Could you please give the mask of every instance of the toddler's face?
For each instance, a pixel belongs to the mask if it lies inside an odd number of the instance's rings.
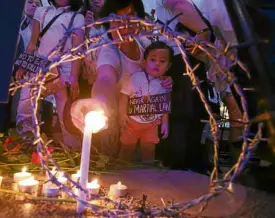
[[[169,69],[171,64],[170,63],[169,58],[170,60],[169,51],[166,49],[155,49],[151,51],[150,51],[148,55],[147,60],[145,60],[145,70],[150,76],[157,77],[163,76],[168,70]]]

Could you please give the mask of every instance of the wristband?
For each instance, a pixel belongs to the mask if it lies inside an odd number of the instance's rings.
[[[197,32],[196,31],[196,35],[199,35],[205,32],[210,31],[212,31],[208,28],[205,28],[201,30]]]

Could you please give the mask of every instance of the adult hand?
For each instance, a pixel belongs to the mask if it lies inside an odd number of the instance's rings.
[[[22,78],[26,72],[27,71],[23,68],[19,68],[16,72],[15,75],[15,79],[18,80],[22,79]]]
[[[92,99],[88,98],[90,99],[84,99],[78,100],[73,103],[71,107],[71,113],[72,121],[77,128],[83,132],[84,132],[85,122],[85,117],[88,112],[95,110],[103,110],[106,117],[107,116],[108,118],[108,112],[105,101],[102,99]]]
[[[93,12],[89,11],[87,11],[85,18],[85,23],[90,23],[94,22],[94,16]]]
[[[162,87],[170,91],[172,90],[173,82],[171,77],[169,76],[164,76],[166,77],[162,77],[162,79],[161,83]]]

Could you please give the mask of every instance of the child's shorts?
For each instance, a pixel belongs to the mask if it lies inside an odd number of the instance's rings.
[[[123,128],[121,132],[120,142],[125,145],[129,145],[136,144],[140,139],[140,143],[149,143],[156,144],[159,142],[158,131],[158,126],[160,122],[161,121],[156,121],[148,123],[140,123],[130,118],[130,120],[127,124],[127,128]]]

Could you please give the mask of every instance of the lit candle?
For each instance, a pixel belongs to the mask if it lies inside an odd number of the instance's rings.
[[[18,182],[18,188],[20,192],[35,193],[38,189],[39,181],[34,179],[34,177],[32,177],[25,180],[22,180]]]
[[[56,167],[53,167],[51,171],[50,172],[53,176],[57,176],[55,175],[57,174]],[[47,174],[48,180],[50,178],[49,174]]]
[[[96,179],[94,180],[90,183],[87,184],[87,188],[90,194],[99,194],[100,185],[98,184],[98,180]]]
[[[60,182],[62,184],[66,184],[67,183],[67,179],[68,178],[64,177],[64,172],[59,172],[58,175],[57,179],[59,183]]]
[[[122,184],[123,183],[119,182],[116,184],[112,184],[110,187],[110,191],[109,193],[110,197],[115,199],[116,198],[125,196],[127,193],[127,186]]]
[[[3,178],[4,177],[0,176],[0,189],[1,187]]]
[[[80,169],[80,178],[79,182],[82,187],[87,187],[88,173],[89,169],[90,157],[90,151],[92,139],[92,133],[96,133],[100,131],[106,125],[107,117],[105,116],[103,111],[91,111],[86,114],[85,119],[85,125],[83,137],[82,148],[81,160]],[[77,213],[83,213],[84,209],[84,205],[79,201],[77,203]],[[79,191],[78,193],[80,200],[85,200],[86,196],[84,191]]]
[[[59,193],[59,187],[56,185],[52,183],[47,183],[45,184],[44,184],[43,188],[43,192],[45,196],[50,197],[56,197]]]
[[[74,182],[78,182],[78,181],[80,177],[80,170],[78,170],[77,173],[73,174],[72,175],[71,177]]]
[[[25,166],[22,170],[22,172],[15,173],[14,176],[14,181],[17,182],[28,179],[32,177],[32,174],[28,172],[27,173],[27,169]]]

